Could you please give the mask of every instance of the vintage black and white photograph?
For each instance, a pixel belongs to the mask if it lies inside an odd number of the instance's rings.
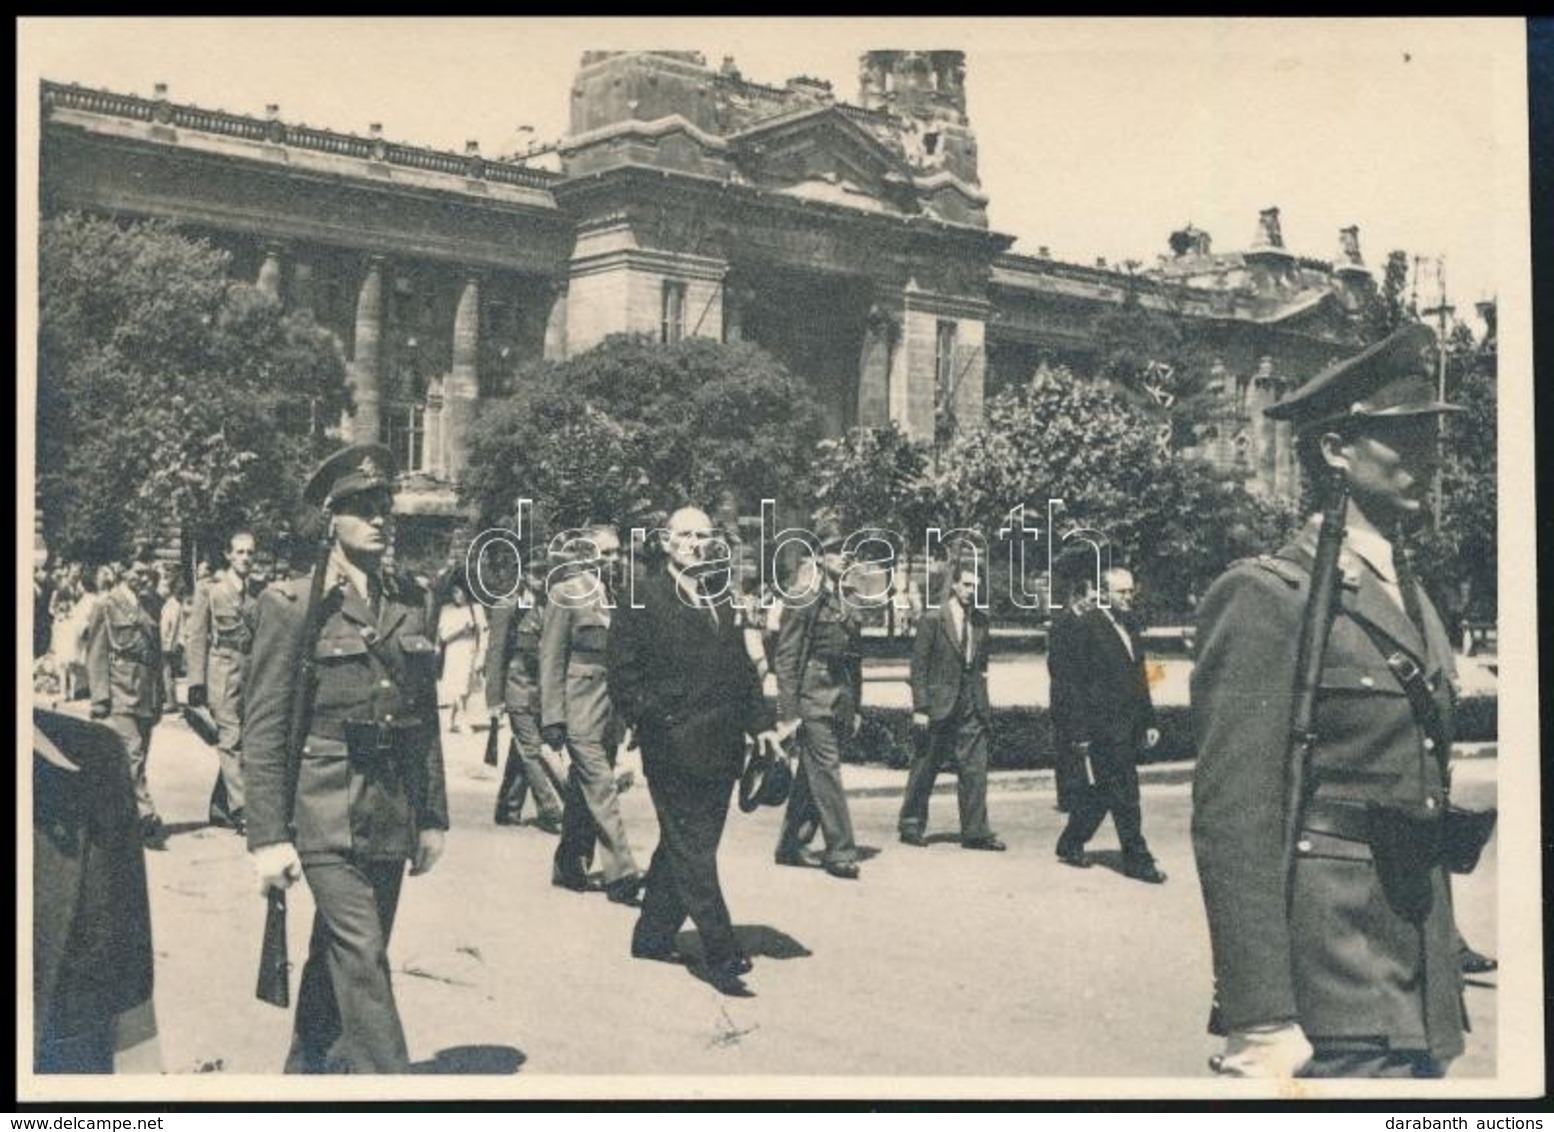
[[[1534,562],[1526,35],[1522,20],[125,18],[19,20],[19,545],[20,705],[31,708],[31,777],[18,758],[18,1099],[33,1102],[656,1098],[1192,1099],[1537,1096],[1545,1091]]]

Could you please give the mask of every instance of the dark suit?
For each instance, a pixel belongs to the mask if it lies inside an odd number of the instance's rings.
[[[1450,642],[1433,607],[1420,588],[1423,636],[1366,563],[1344,550],[1341,601],[1324,657],[1314,725],[1318,739],[1308,771],[1309,801],[1299,838],[1292,907],[1287,912],[1281,838],[1296,643],[1307,600],[1315,536],[1309,527],[1296,542],[1270,557],[1238,563],[1216,582],[1201,604],[1191,701],[1198,754],[1194,777],[1192,836],[1209,923],[1220,1015],[1227,1030],[1296,1020],[1323,1060],[1351,1061],[1368,1050],[1449,1059],[1463,1050],[1464,1010],[1447,874],[1437,854],[1426,851],[1447,808],[1449,751],[1455,680]],[[1397,652],[1421,668],[1441,726],[1433,735],[1417,718],[1386,657]]]
[[[286,797],[288,731],[293,689],[300,669],[309,578],[274,585],[259,598],[242,736],[250,849],[292,840],[317,906],[308,961],[303,972],[288,1072],[405,1072],[409,1059],[390,981],[387,951],[406,861],[416,854],[420,830],[449,827],[436,701],[435,649],[423,592],[409,579],[386,579],[374,610],[348,583],[325,588],[326,612],[313,652],[316,668],[308,737],[299,760],[294,798]]]
[[[1059,841],[1059,853],[1080,851],[1099,827],[1108,812],[1112,815],[1125,861],[1134,866],[1153,862],[1141,829],[1141,802],[1135,760],[1154,718],[1141,644],[1103,609],[1092,608],[1081,615],[1071,641],[1073,696],[1070,734],[1075,744],[1088,743],[1090,779],[1083,784],[1071,807],[1069,820]]]
[[[1078,683],[1077,640],[1082,636],[1080,621],[1084,607],[1071,603],[1056,611],[1049,626],[1047,645],[1047,664],[1049,676],[1049,709],[1055,744],[1054,773],[1058,809],[1069,812],[1087,782],[1084,755],[1076,749],[1075,735],[1079,726],[1076,716],[1082,714],[1082,685]]]
[[[518,821],[528,792],[532,792],[540,818],[555,821],[562,817],[562,804],[558,791],[564,788],[564,772],[553,771],[546,759],[540,728],[539,660],[544,608],[537,602],[526,609],[511,601],[491,608],[484,685],[488,708],[493,714],[506,708],[513,736],[496,803],[496,821]]]
[[[910,677],[914,713],[924,713],[930,718],[926,739],[914,752],[898,824],[902,833],[922,833],[927,824],[929,800],[938,771],[950,759],[958,769],[958,798],[962,841],[984,840],[993,836],[988,828],[986,803],[990,718],[987,678],[989,628],[986,614],[976,608],[960,609],[959,630],[950,607],[953,598],[925,613],[917,628]]]
[[[726,820],[732,790],[744,762],[744,738],[772,727],[773,719],[732,609],[726,602],[717,609],[717,624],[708,609],[690,604],[667,571],[646,577],[635,590],[640,609],[623,602],[611,624],[607,645],[609,690],[612,702],[639,738],[645,776],[659,821],[659,841],[651,860],[643,908],[633,936],[634,950],[668,951],[687,914],[697,926],[708,966],[719,966],[739,952],[717,873],[716,854]]]
[[[784,607],[774,665],[778,686],[780,719],[801,719],[800,765],[785,814],[777,851],[779,857],[794,853],[811,840],[818,828],[824,839],[826,864],[847,864],[857,859],[857,849],[840,769],[852,747],[862,692],[861,628],[857,615],[849,609],[828,580],[821,591],[805,604]]]

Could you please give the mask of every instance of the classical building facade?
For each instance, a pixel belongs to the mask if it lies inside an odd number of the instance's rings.
[[[460,154],[389,141],[378,124],[364,137],[288,122],[274,104],[255,117],[176,104],[161,86],[150,99],[45,81],[41,160],[43,210],[167,218],[231,251],[235,268],[290,306],[305,307],[341,338],[355,395],[347,435],[390,443],[407,469],[401,507],[431,531],[458,522],[456,486],[467,457],[466,435],[484,400],[503,393],[526,362],[582,352],[615,331],[755,341],[808,383],[832,431],[894,421],[911,434],[929,437],[944,418],[975,419],[988,392],[1027,378],[1044,359],[1085,367],[1093,357],[1095,319],[1133,294],[1145,308],[1180,313],[1222,361],[1225,414],[1204,441],[1204,453],[1270,493],[1294,490],[1289,440],[1258,409],[1357,341],[1357,313],[1372,283],[1353,228],[1344,231],[1338,265],[1294,256],[1283,247],[1276,208],[1262,213],[1252,245],[1236,254],[1213,253],[1207,234],[1187,226],[1154,265],[1084,266],[1010,251],[1015,237],[990,230],[966,100],[963,52],[868,51],[861,59],[857,102],[838,100],[829,84],[803,77],[765,86],[691,52],[587,52],[571,87],[569,133],[545,155],[490,160],[471,142]]]

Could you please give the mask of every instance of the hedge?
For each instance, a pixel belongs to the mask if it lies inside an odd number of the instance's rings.
[[[1008,707],[993,710],[990,761],[991,769],[1047,769],[1053,766],[1054,738],[1046,707]],[[866,708],[853,761],[906,768],[912,751],[910,713],[906,708]],[[1158,707],[1155,712],[1162,739],[1154,749],[1143,753],[1141,763],[1171,762],[1194,758],[1189,708],[1179,705]],[[1497,737],[1497,696],[1477,695],[1464,698],[1458,705],[1456,739],[1463,742],[1493,741]]]

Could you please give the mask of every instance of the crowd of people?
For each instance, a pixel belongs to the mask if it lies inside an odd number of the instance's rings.
[[[395,468],[387,448],[352,444],[324,462],[304,492],[329,518],[329,553],[310,575],[254,589],[252,534],[233,534],[222,573],[199,584],[188,610],[146,552],[86,583],[79,568],[47,579],[51,653],[82,658],[92,713],[113,725],[127,751],[147,845],[163,841],[145,773],[152,724],[170,703],[167,653],[185,642],[191,707],[210,709],[221,759],[210,816],[244,834],[264,891],[307,879],[318,908],[298,1004],[289,1072],[405,1072],[409,1059],[385,959],[407,862],[414,877],[436,865],[449,823],[441,737],[471,724],[470,698],[483,695],[490,728],[506,720],[512,737],[492,808],[497,825],[517,825],[532,794],[537,827],[557,837],[551,883],[637,910],[629,951],[637,959],[677,964],[726,995],[749,996],[754,960],[738,946],[716,860],[735,786],[792,780],[765,800],[786,805],[773,861],[855,883],[863,876],[843,776],[862,724],[863,634],[841,531],[823,530],[775,603],[730,573],[727,541],[699,506],[680,505],[636,560],[607,523],[578,532],[548,561],[530,562],[489,610],[455,571],[433,587],[388,568]],[[1328,669],[1308,690],[1318,709],[1294,779],[1305,791],[1287,800],[1297,644],[1314,568],[1317,523],[1284,550],[1235,567],[1204,597],[1192,695],[1196,743],[1193,839],[1210,924],[1225,1075],[1439,1075],[1462,1048],[1461,969],[1480,962],[1454,931],[1449,882],[1448,765],[1455,681],[1449,640],[1412,574],[1398,525],[1418,508],[1432,462],[1437,404],[1417,359],[1417,333],[1402,333],[1316,377],[1284,401],[1314,482],[1342,485],[1347,529],[1338,570]],[[1128,879],[1165,883],[1145,838],[1136,763],[1159,739],[1127,569],[1103,572],[1086,556],[1059,562],[1066,603],[1052,622],[1048,650],[1059,806],[1069,817],[1053,851],[1064,866],[1090,867],[1087,845],[1110,814]],[[1004,852],[988,816],[990,631],[976,556],[946,562],[937,594],[919,618],[909,591],[900,611],[912,624],[912,757],[897,821],[901,845],[924,849],[935,776],[955,769],[961,849]],[[657,844],[643,870],[640,837],[621,816],[617,756],[637,747],[657,820]],[[676,934],[691,919],[701,947],[683,955]],[[616,600],[632,570],[631,601]]]

